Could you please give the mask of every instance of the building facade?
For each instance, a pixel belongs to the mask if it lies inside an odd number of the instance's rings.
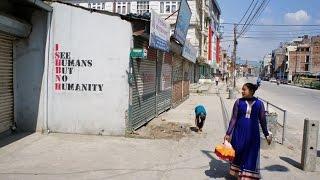
[[[271,77],[272,73],[271,75],[272,71],[272,54],[266,54],[263,59],[263,75],[267,77]]]
[[[311,37],[311,42],[310,47],[311,53],[311,57],[310,62],[311,60],[311,65],[310,69],[313,74],[320,74],[320,35],[316,36]]]
[[[273,54],[272,58],[274,61],[274,67],[272,67],[275,77],[292,81],[296,75],[308,75],[315,76],[320,73],[320,36],[312,36],[310,37],[306,35],[305,36],[297,38],[290,42],[281,43],[279,48],[273,50]],[[264,60],[264,64],[266,63]]]
[[[216,0],[187,0],[192,13],[187,36],[187,40],[196,48],[198,53],[197,58],[197,63],[193,65],[194,83],[201,77],[208,78],[219,68],[220,50],[220,38],[219,27],[221,11],[219,6]],[[180,4],[180,0],[173,0],[169,1],[163,0],[116,0],[118,1],[110,0],[65,0],[63,1],[88,8],[108,11],[123,14],[138,14],[142,15],[153,10],[168,22],[171,26],[171,32],[173,34]]]
[[[274,53],[274,76],[277,78],[285,79],[288,76],[285,73],[286,68],[285,63],[286,65],[286,49],[282,46],[274,50],[273,55]]]

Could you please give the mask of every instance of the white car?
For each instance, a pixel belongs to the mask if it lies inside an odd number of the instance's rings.
[[[276,83],[277,82],[276,78],[270,78],[270,80],[268,81]]]

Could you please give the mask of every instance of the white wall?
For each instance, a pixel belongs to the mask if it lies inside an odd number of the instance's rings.
[[[49,112],[48,127],[51,131],[58,132],[73,133],[96,134],[100,133],[106,135],[123,135],[125,132],[125,121],[127,113],[129,98],[129,87],[126,73],[129,67],[129,55],[132,42],[132,31],[130,23],[122,20],[116,16],[110,16],[93,12],[93,13],[82,9],[68,6],[63,4],[53,3],[52,5],[54,9],[53,15],[49,58],[50,56],[49,73]],[[59,51],[71,52],[71,59],[78,59],[92,60],[92,67],[74,67],[73,74],[67,74],[68,81],[61,83],[98,84],[103,84],[103,91],[73,91],[55,90],[54,83],[57,82],[54,60],[55,61],[54,50],[59,43]]]

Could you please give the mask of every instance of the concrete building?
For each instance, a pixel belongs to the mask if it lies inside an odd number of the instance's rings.
[[[226,50],[221,50],[220,58],[220,62],[218,63],[219,67],[219,72],[224,76],[228,76],[229,74],[228,70],[228,66],[229,62],[231,59],[228,55]]]
[[[292,81],[294,76],[298,74],[306,74],[311,73],[311,69],[312,65],[311,61],[310,40],[308,37],[309,36],[305,36],[301,38],[298,38],[294,40],[286,46],[286,56],[287,61],[286,66],[286,70],[287,76],[289,81]]]
[[[284,46],[281,46],[273,51],[274,57],[274,69],[273,71],[276,78],[285,79],[287,78],[287,76],[285,72],[286,70],[286,60],[287,62],[286,50]]]
[[[266,54],[263,59],[263,72],[264,76],[269,77],[271,77],[272,73],[272,54]]]
[[[274,62],[274,67],[272,68],[276,77],[279,78],[286,79],[292,81],[295,75],[301,74],[308,75],[317,75],[320,71],[320,36],[314,36],[310,37],[306,35],[305,36],[297,38],[290,42],[281,43],[279,48],[273,50],[273,54],[272,59]]]

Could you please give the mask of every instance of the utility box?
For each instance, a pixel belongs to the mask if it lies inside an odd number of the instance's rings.
[[[301,162],[302,168],[304,171],[308,171],[312,172],[316,170],[317,149],[318,136],[319,128],[319,121],[306,119],[304,121],[303,142],[302,149]]]
[[[261,128],[261,126],[259,126],[260,130],[260,145],[262,149],[267,149],[274,148],[275,144],[275,138],[277,133],[277,129],[278,125],[277,126],[278,114],[276,113],[267,113],[266,115],[267,127],[268,131],[272,133],[273,139],[270,145],[268,145],[268,144]]]

